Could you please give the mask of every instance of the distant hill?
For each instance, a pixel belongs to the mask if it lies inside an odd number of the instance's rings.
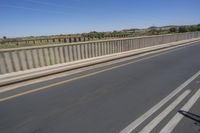
[[[8,38],[4,36],[0,41],[0,48],[4,48],[21,47],[39,45],[51,44],[70,43],[86,41],[89,41],[105,39],[118,38],[132,37],[143,36],[158,35],[167,34],[180,33],[189,32],[200,31],[200,24],[196,25],[177,25],[159,26],[161,27],[156,26],[152,26],[148,28],[141,29],[139,28],[135,28],[125,29],[117,31],[101,32],[94,31],[87,33],[72,34],[60,35],[40,36],[19,37],[17,38]]]

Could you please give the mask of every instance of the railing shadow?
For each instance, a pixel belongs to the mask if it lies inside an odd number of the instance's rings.
[[[200,116],[196,114],[191,113],[186,111],[181,110],[177,112],[179,112],[179,113],[188,118],[194,121],[194,124],[199,127],[200,127]],[[200,128],[198,131],[200,132]]]

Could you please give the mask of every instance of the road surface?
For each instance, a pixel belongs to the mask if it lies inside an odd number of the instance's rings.
[[[0,133],[120,133],[134,132],[133,133],[143,132],[147,133],[150,132],[154,133],[162,131],[171,131],[174,133],[181,133],[198,132],[199,127],[195,125],[193,121],[187,118],[183,118],[176,112],[181,109],[186,109],[193,113],[200,115],[200,102],[199,98],[200,94],[200,43],[194,43],[194,44],[159,53],[144,56],[136,59],[126,60],[119,63],[109,65],[54,79],[20,87],[10,91],[0,93]]]

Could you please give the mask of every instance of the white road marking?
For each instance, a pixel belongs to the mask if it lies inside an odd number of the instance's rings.
[[[150,59],[154,57],[156,57],[160,55],[162,55],[166,53],[169,53],[176,50],[176,49],[171,50],[173,51],[168,51],[154,55],[150,56],[140,59],[139,59],[135,61],[130,62],[116,66],[115,66],[105,69],[95,72],[84,75],[77,77],[67,80],[66,80],[52,84],[38,88],[37,88],[30,90],[20,93],[10,96],[6,97],[0,99],[0,102],[6,101],[8,100],[22,96],[33,93],[47,89],[63,84],[71,82],[77,80],[87,77],[91,76],[104,72],[112,70],[118,68],[129,65],[135,63],[140,62],[145,60]],[[200,75],[200,70],[199,73]],[[184,46],[183,44],[182,46]]]
[[[167,123],[167,125],[159,132],[162,133],[171,133],[180,121],[181,121],[183,117],[184,116],[178,113]],[[200,96],[200,88],[189,100],[181,109],[181,110],[188,111],[190,110],[192,106],[196,103]]]
[[[138,133],[150,133],[163,119],[174,109],[175,109],[176,106],[184,100],[184,98],[190,94],[191,90],[187,90],[183,93],[181,94],[183,95],[181,95],[172,103],[163,111],[148,124]]]
[[[79,69],[68,71],[63,73],[55,74],[48,76],[43,77],[20,83],[17,83],[13,85],[9,85],[5,87],[1,87],[0,92],[1,93],[2,93],[12,90],[16,89],[20,87],[26,86],[32,84],[40,83],[46,81],[52,80],[53,79],[60,78],[68,76],[75,74],[76,74],[90,70],[107,66],[109,67],[109,65],[117,65],[115,64],[135,59],[137,59],[144,56],[155,53],[156,55],[156,52],[160,52],[158,51],[152,51],[154,52],[143,53],[145,54],[138,55],[131,57],[124,58],[117,60],[112,61],[101,64],[94,65],[92,66],[84,67]],[[134,61],[133,63],[135,63]]]
[[[119,132],[122,133],[129,133],[131,132],[136,128],[149,117],[159,109],[172,98],[182,90],[196,78],[200,75],[200,71],[197,72],[197,73],[190,78],[185,82],[182,84],[168,95],[168,96],[163,99],[158,103],[155,105],[145,113],[141,116],[131,123],[125,128],[121,131]]]
[[[39,83],[45,81],[46,81],[57,78],[67,76],[69,75],[78,73],[93,69],[98,68],[112,64],[113,64],[129,60],[138,58],[146,55],[153,54],[157,54],[156,56],[150,56],[150,58],[151,58],[164,54],[176,51],[177,50],[179,50],[184,48],[186,48],[182,46],[193,45],[197,42],[199,42],[199,40],[197,40],[197,41],[185,43],[181,45],[171,47],[163,49],[156,51],[154,51],[138,55],[136,55],[133,57],[121,58],[123,59],[116,60],[109,62],[97,65],[81,69],[82,70],[77,70],[70,72],[59,74],[61,73],[57,74],[56,74],[49,76],[41,78],[28,81],[11,85],[5,87],[1,87],[0,92],[0,93],[4,93],[4,92],[12,90],[17,89],[20,87],[26,86],[32,84]],[[160,53],[158,52],[164,52],[159,54],[156,53]],[[144,60],[146,60],[145,58]],[[179,49],[176,49],[177,48]]]

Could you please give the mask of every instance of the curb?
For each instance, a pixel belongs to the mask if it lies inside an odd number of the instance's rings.
[[[94,65],[111,61],[115,60],[132,56],[160,50],[163,49],[177,47],[188,45],[189,45],[192,43],[199,42],[200,40],[200,38],[195,38],[197,39],[193,39],[182,41],[170,43],[158,45],[144,48],[133,50],[120,53],[116,53],[114,54],[97,57],[73,62],[56,65],[47,67],[39,68],[38,68],[31,70],[24,71],[11,73],[9,74],[5,74],[1,76],[0,77],[0,87],[16,83],[29,80],[38,78],[63,72],[81,68]]]

